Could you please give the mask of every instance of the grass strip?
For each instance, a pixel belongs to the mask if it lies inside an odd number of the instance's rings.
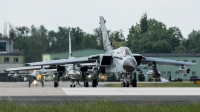
[[[91,102],[87,101],[79,102],[80,103],[74,102],[63,103],[52,105],[40,105],[36,103],[34,104],[27,104],[15,103],[11,101],[7,102],[0,102],[0,112],[134,112],[179,112],[199,112],[200,108],[200,102],[194,102],[186,104],[182,104],[166,105],[162,106],[151,104],[142,104],[138,105],[128,104],[122,104],[114,102],[107,100],[96,100]]]
[[[137,83],[137,87],[200,87],[200,85],[194,84],[194,82],[188,82],[190,83],[186,82],[176,82],[162,83],[158,83],[154,82],[156,83]],[[105,86],[112,87],[121,87],[121,84],[105,84]]]

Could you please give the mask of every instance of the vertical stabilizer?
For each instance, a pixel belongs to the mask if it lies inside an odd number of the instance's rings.
[[[73,57],[72,56],[71,47],[71,36],[69,31],[69,58]]]
[[[99,22],[102,33],[103,41],[104,51],[107,52],[113,50],[113,46],[112,48],[111,43],[109,40],[109,37],[107,32],[106,25],[105,24],[106,20],[104,20],[103,16],[100,16],[100,22]]]

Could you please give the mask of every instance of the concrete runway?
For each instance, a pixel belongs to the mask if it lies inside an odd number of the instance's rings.
[[[121,88],[119,87],[113,88],[103,86],[107,83],[112,83],[110,82],[99,82],[99,84],[97,88],[93,88],[91,87],[87,88],[78,86],[75,88],[69,88],[70,82],[60,82],[58,89],[53,87],[53,82],[45,82],[45,87],[41,87],[41,83],[40,85],[39,83],[37,87],[33,87],[33,84],[29,89],[28,84],[28,82],[0,82],[0,101],[10,101],[29,104],[35,103],[44,104],[51,104],[62,103],[72,101],[77,102],[86,101],[84,100],[90,101],[102,99],[109,99],[109,100],[121,103],[144,104],[156,104],[161,105],[179,103],[187,103],[191,102],[196,101],[200,102],[200,88],[198,87],[186,88],[155,88]],[[113,83],[117,83],[119,82],[115,82]]]

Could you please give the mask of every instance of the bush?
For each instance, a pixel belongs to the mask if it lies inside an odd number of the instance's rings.
[[[182,78],[177,78],[177,82],[178,81],[182,82]]]
[[[170,80],[173,82],[182,82],[182,78],[176,78],[174,79]]]
[[[138,74],[138,80],[141,81],[145,81],[145,77],[144,74]]]

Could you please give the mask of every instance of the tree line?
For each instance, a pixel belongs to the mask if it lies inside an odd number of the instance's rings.
[[[167,28],[165,24],[154,19],[147,19],[147,15],[145,13],[141,18],[139,22],[134,26],[133,24],[129,30],[129,33],[126,42],[126,46],[130,48],[132,52],[139,53],[198,53],[200,52],[200,48],[199,44],[200,40],[200,32],[199,30],[197,31],[194,30],[189,34],[187,39],[185,38],[183,38],[181,31],[178,27],[171,27]]]
[[[112,47],[117,48],[123,46],[128,46],[133,53],[200,53],[200,48],[199,44],[200,40],[200,30],[196,31],[194,30],[189,34],[187,39],[182,37],[181,30],[177,27],[171,27],[167,28],[165,24],[154,19],[148,19],[146,14],[144,14],[136,25],[132,25],[129,29],[129,32],[127,37],[124,36],[122,30],[114,31],[108,30],[109,37],[112,42]],[[69,31],[71,32],[72,50],[89,49],[87,48],[98,49],[103,49],[102,35],[100,28],[95,28],[93,34],[85,33],[81,28],[77,27],[69,28],[71,27],[58,27],[57,31],[50,30],[49,32],[42,24],[39,28],[33,25],[30,28],[25,26],[13,28],[9,29],[9,37],[14,40],[14,49],[23,49],[26,63],[31,62],[38,61],[42,61],[42,54],[49,53],[49,54],[53,53],[57,53],[64,52],[68,51],[69,45],[68,46],[69,41],[68,37],[69,35]],[[0,33],[0,38],[5,38],[5,36]]]

